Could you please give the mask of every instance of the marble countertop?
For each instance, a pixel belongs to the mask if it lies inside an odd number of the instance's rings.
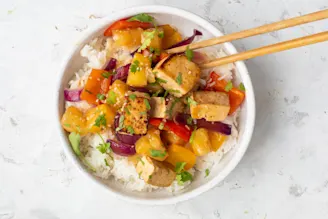
[[[63,57],[84,31],[96,24],[103,17],[115,11],[135,5],[154,4],[162,4],[179,7],[193,12],[209,20],[225,33],[230,33],[294,16],[327,8],[328,4],[327,0],[210,0],[203,1],[193,0],[124,0],[120,1],[106,0],[55,0],[13,0],[0,2],[0,148],[0,219],[22,218],[27,219],[115,218],[204,219],[226,219],[235,218],[256,219],[295,218],[300,219],[317,218],[328,218],[328,112],[328,63],[327,42],[286,52],[254,59],[246,62],[255,88],[257,108],[257,117],[254,135],[246,155],[234,171],[218,186],[206,193],[194,199],[174,205],[164,206],[144,206],[127,203],[114,199],[91,182],[85,179],[65,156],[55,128],[53,113],[54,79],[58,74],[59,64]],[[237,41],[233,44],[241,51],[326,30],[328,26],[328,20]]]

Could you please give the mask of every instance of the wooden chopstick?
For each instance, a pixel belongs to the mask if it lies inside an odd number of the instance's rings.
[[[328,40],[328,31],[312,35],[291,40],[259,48],[243,52],[237,54],[224,57],[213,60],[207,63],[201,64],[200,63],[200,68],[204,69],[222,65],[252,58],[278,52],[295,48],[313,44],[321,42],[326,41]]]
[[[235,40],[244,38],[261,34],[270,32],[287,28],[320,20],[328,18],[328,9],[309,14],[289,19],[277,22],[246,30],[235,33],[198,42],[187,45],[174,48],[165,51],[170,54],[184,52],[189,45],[189,49],[197,49],[232,41]]]

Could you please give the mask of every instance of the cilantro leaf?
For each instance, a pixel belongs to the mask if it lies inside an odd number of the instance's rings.
[[[104,159],[105,165],[108,166],[110,165],[108,163],[105,157]]]
[[[140,71],[140,65],[139,67],[140,63],[138,60],[133,60],[135,61],[131,64],[130,69],[131,72],[134,73],[138,71]]]
[[[81,137],[78,133],[72,132],[69,135],[69,140],[71,144],[73,150],[77,156],[81,156],[82,155],[80,149],[80,145]]]
[[[151,156],[154,157],[161,157],[162,158],[166,156],[166,152],[164,151],[157,150],[151,149],[150,152]]]
[[[119,119],[119,127],[116,128],[116,131],[121,131],[119,130],[123,129],[124,125],[124,119],[125,119],[124,115],[121,115]]]
[[[239,85],[239,89],[242,91],[246,91],[245,87],[243,83],[240,83]]]
[[[225,87],[224,89],[227,93],[228,92],[233,88],[233,85],[231,81],[229,81]]]
[[[102,115],[99,115],[95,121],[94,127],[95,126],[99,127],[103,126],[106,126],[107,122],[106,119],[105,114],[100,114]]]
[[[144,40],[141,46],[139,47],[138,52],[139,52],[145,49],[150,45],[152,40],[153,40],[154,36],[155,36],[156,30],[152,30],[154,31],[149,31],[151,32],[147,31],[143,32]]]
[[[124,110],[128,115],[132,115],[131,114],[128,108],[126,108],[128,107],[124,108]]]
[[[98,95],[97,93],[97,99],[102,100],[106,99],[105,98],[105,95],[99,93]]]
[[[181,173],[183,171],[186,164],[186,162],[177,162],[175,168],[175,172],[177,173]]]
[[[109,78],[109,76],[114,75],[116,74],[115,70],[111,72],[103,72],[101,75],[105,78]]]
[[[190,143],[192,143],[195,135],[195,133],[197,129],[198,128],[195,128],[190,137],[189,142]]]
[[[148,99],[144,99],[144,102],[148,111],[149,109],[150,111],[151,107],[149,103]]]
[[[187,46],[187,48],[185,52],[185,54],[188,60],[191,61],[192,60],[194,56],[193,51],[189,49],[189,46]]]
[[[164,31],[162,31],[158,33],[158,37],[163,38],[164,38]]]
[[[178,183],[178,185],[182,186],[185,182],[190,181],[191,181],[193,177],[192,176],[189,172],[185,171],[184,172],[180,172],[182,173],[177,174],[176,179]]]
[[[197,104],[197,102],[190,97],[188,97],[187,100],[188,105],[191,106],[191,105],[196,106]]]
[[[187,118],[187,123],[188,125],[192,125],[193,119],[190,115],[188,119]]]
[[[134,21],[138,21],[148,23],[152,23],[154,22],[154,18],[151,16],[145,13],[140,13],[142,14],[138,14],[132,17],[127,20],[129,22]]]
[[[110,146],[110,142],[105,142],[105,141],[102,136],[101,134],[97,133],[100,138],[101,138],[102,142],[102,143],[99,144],[96,148],[103,154],[107,152],[107,151],[111,149]]]
[[[160,90],[156,91],[153,95],[152,93],[152,97],[157,97],[162,91],[163,90]]]
[[[157,83],[167,83],[167,81],[163,79],[156,77],[156,79],[155,79]]]
[[[131,100],[135,100],[136,98],[136,94],[130,94],[129,97]]]
[[[114,91],[110,90],[108,94],[107,101],[106,99],[107,104],[113,105],[117,102],[116,93]]]
[[[210,174],[210,170],[207,168],[205,171],[205,177],[206,177]]]
[[[129,133],[133,135],[135,132],[132,126],[127,126],[126,128],[128,132]]]
[[[176,81],[180,86],[182,83],[182,74],[183,73],[179,72],[177,78],[176,76]]]

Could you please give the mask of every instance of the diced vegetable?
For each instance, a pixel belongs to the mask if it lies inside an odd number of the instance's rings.
[[[194,29],[194,31],[193,35],[182,41],[170,47],[171,48],[173,48],[181,46],[187,45],[193,42],[194,38],[197,36],[201,36],[203,35],[202,32],[198,31],[199,30]]]
[[[84,117],[82,112],[77,108],[73,106],[69,106],[71,107],[68,107],[63,115],[61,120],[61,124],[64,129],[69,132],[74,132],[79,133],[82,135],[86,134],[85,129],[86,121]]]
[[[133,145],[126,144],[121,142],[117,142],[113,140],[108,139],[107,142],[110,142],[112,151],[116,154],[123,156],[131,156],[135,154],[136,153],[135,148],[135,146]]]
[[[91,104],[98,105],[99,103],[97,96],[102,90],[101,89],[101,85],[103,80],[106,79],[103,75],[103,74],[105,71],[106,70],[92,69],[85,86],[80,96],[81,100],[85,100],[89,103]]]
[[[112,106],[117,110],[121,108],[123,105],[125,101],[125,95],[128,90],[128,86],[123,81],[119,80],[115,80],[113,84],[111,86],[109,92],[107,96],[107,104],[111,105]]]
[[[163,49],[167,49],[178,43],[182,40],[182,36],[180,34],[176,29],[169,25],[161,25],[163,26],[159,26],[163,29],[164,33],[163,44]]]
[[[168,92],[174,96],[179,97],[183,96],[193,88],[199,80],[200,76],[200,68],[194,63],[190,61],[183,55],[176,55],[166,61],[161,66],[161,62],[159,62],[153,72],[157,72],[156,77],[161,80],[158,81],[162,87],[168,91]],[[181,81],[177,82],[177,77],[181,74]]]
[[[106,71],[111,71],[115,69],[116,68],[117,60],[115,58],[111,58],[108,63],[106,67],[105,68]]]
[[[169,130],[176,134],[177,135],[185,141],[188,142],[191,135],[191,130],[186,125],[176,124],[175,122],[171,121],[168,120],[164,122],[162,119],[156,118],[151,118],[149,122],[152,125],[156,127],[160,127],[160,125],[164,124],[164,128],[165,130]]]
[[[161,132],[161,136],[164,143],[167,145],[173,144],[184,145],[186,142],[178,136],[171,131],[165,131],[165,130]]]
[[[209,136],[211,144],[211,150],[213,151],[217,151],[222,145],[226,139],[226,136],[217,132],[212,131],[208,131]]]
[[[201,128],[200,128],[196,130],[195,129],[193,138],[190,143],[194,152],[197,156],[203,156],[207,154],[211,151],[211,144],[207,129]]]
[[[229,115],[232,115],[240,106],[244,100],[245,98],[245,92],[239,89],[233,87],[233,88],[229,90],[228,95],[229,93],[230,108]],[[208,90],[213,90],[222,92],[226,92],[225,89],[228,83],[224,79],[220,80],[218,80],[220,76],[218,75],[214,72],[212,72],[208,81],[205,89]]]
[[[113,30],[113,38],[116,46],[119,47],[124,47],[133,49],[132,52],[133,50],[141,45],[141,35],[143,32],[144,31],[140,28],[136,28],[132,29],[116,30]]]
[[[94,133],[98,133],[104,130],[105,130],[114,125],[115,110],[106,104],[102,104],[98,106],[90,109],[86,112],[86,127],[88,132]]]
[[[151,72],[151,64],[149,59],[145,57],[141,54],[140,53],[136,53],[133,58],[132,63],[129,70],[129,74],[127,80],[127,84],[131,86],[138,87],[143,87],[147,85],[147,75],[150,70],[150,74]]]
[[[171,185],[174,180],[176,176],[175,172],[169,168],[163,163],[146,156],[143,156],[140,161],[140,162],[137,163],[136,169],[141,178],[147,183],[156,186],[163,187],[167,187]]]
[[[190,104],[190,108],[191,116],[194,119],[200,119],[204,118],[208,121],[221,121],[225,119],[228,115],[230,109],[229,100],[229,95],[223,92],[207,91],[195,91],[197,92],[193,92],[191,97],[194,102],[194,104]]]
[[[125,19],[123,19],[115,22],[108,27],[104,33],[104,36],[112,36],[113,32],[113,30],[121,30],[131,28],[140,28],[145,29],[150,28],[154,25],[152,23],[136,21],[127,21],[129,18]]]
[[[64,97],[66,101],[75,102],[76,102],[80,101],[80,97],[82,90],[82,89],[71,90],[69,89],[65,89],[64,92]]]
[[[131,64],[127,64],[127,65],[119,67],[116,71],[116,75],[115,73],[112,78],[112,84],[115,80],[119,80],[118,79],[124,82],[126,82],[127,76],[128,78],[129,70]]]
[[[168,155],[169,155],[165,161],[173,165],[174,167],[179,162],[184,162],[186,163],[184,167],[185,170],[187,170],[191,168],[195,165],[196,161],[196,155],[192,152],[184,147],[180,146],[176,144],[173,144],[168,147]]]
[[[157,160],[162,161],[166,159],[168,155],[165,148],[163,143],[161,140],[160,135],[160,131],[158,130],[153,129],[149,129],[147,133],[147,135],[143,136],[137,141],[135,145],[136,147],[136,152],[139,154],[143,154],[153,158],[153,159]]]
[[[204,119],[199,119],[197,120],[196,121],[196,126],[199,128],[205,128],[212,131],[219,132],[225,135],[230,135],[231,133],[231,125],[226,124],[221,122],[209,122]],[[180,113],[175,116],[174,121],[183,125],[187,125],[188,124],[188,120],[190,117],[190,115]]]

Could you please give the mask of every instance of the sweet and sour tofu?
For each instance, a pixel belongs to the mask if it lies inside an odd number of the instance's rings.
[[[177,55],[164,62],[163,64],[159,64],[153,71],[155,74],[161,86],[171,94],[177,97],[181,97],[187,93],[196,85],[199,80],[200,76],[200,68],[193,62],[188,60],[186,56],[182,55]]]
[[[170,186],[175,179],[176,177],[176,173],[165,165],[163,162],[157,161],[149,157],[145,156],[143,156],[137,164],[136,169],[141,178],[147,183],[151,185],[162,187],[166,187]]]
[[[223,92],[207,91],[196,91],[198,92],[193,92],[191,98],[192,98],[194,103],[190,104],[191,117],[194,119],[200,119],[204,118],[208,121],[220,121],[224,120],[227,116],[229,112],[230,108],[229,99],[229,95]]]

